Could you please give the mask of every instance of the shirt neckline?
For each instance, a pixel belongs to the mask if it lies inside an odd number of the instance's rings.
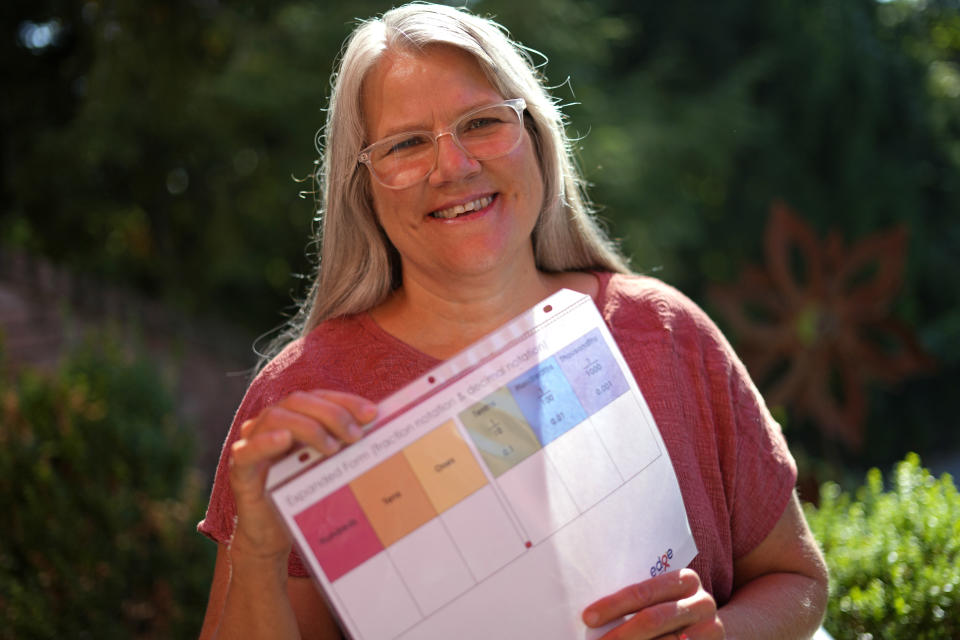
[[[363,329],[367,331],[373,338],[392,347],[406,352],[411,356],[424,361],[429,366],[434,366],[444,361],[428,354],[420,350],[385,330],[373,317],[371,312],[368,310],[360,313],[358,319]],[[611,272],[605,272],[591,271],[590,273],[596,277],[599,283],[595,304],[602,314],[606,303],[610,281],[615,274]]]

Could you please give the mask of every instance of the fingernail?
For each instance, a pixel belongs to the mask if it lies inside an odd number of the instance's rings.
[[[371,420],[375,417],[378,411],[378,405],[368,402],[363,406],[362,412]]]
[[[588,626],[592,626],[596,625],[599,620],[599,614],[593,611],[589,611],[584,614],[584,620]]]
[[[339,450],[341,445],[337,439],[332,436],[328,434],[326,437],[326,447],[331,453]]]
[[[361,429],[355,424],[351,424],[347,430],[348,435],[351,440],[358,440],[363,437],[363,433]]]

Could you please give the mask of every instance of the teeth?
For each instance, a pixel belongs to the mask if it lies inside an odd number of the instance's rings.
[[[445,209],[433,212],[432,215],[439,218],[450,219],[471,211],[479,210],[489,205],[493,201],[493,196],[487,196],[470,202],[458,205]]]

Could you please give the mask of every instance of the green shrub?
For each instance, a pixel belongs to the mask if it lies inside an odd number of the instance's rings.
[[[922,468],[917,454],[909,454],[895,469],[890,490],[885,493],[881,473],[875,468],[868,472],[866,485],[857,490],[855,499],[831,482],[821,488],[819,509],[806,504],[806,513],[812,529],[825,554],[831,577],[831,594],[825,626],[837,640],[901,639],[923,640],[960,638],[960,496],[948,473],[937,480]]]
[[[74,354],[52,376],[30,371],[0,378],[0,503],[4,521],[0,542],[0,638],[141,638],[196,637],[205,603],[213,550],[194,530],[204,492],[193,475],[193,435],[174,418],[172,393],[153,363],[143,357],[132,357],[115,347],[85,348]]]

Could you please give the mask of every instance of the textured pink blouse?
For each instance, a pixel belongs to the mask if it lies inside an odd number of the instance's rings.
[[[722,606],[730,597],[733,586],[733,561],[751,551],[766,537],[781,516],[796,482],[796,466],[781,432],[743,366],[720,331],[699,307],[672,287],[650,277],[599,273],[600,287],[596,303],[632,371],[657,423],[674,465],[699,553],[690,566],[698,572],[705,588]],[[440,363],[387,333],[366,313],[327,321],[290,345],[263,369],[250,386],[236,414],[221,455],[207,512],[197,529],[222,544],[230,540],[234,528],[235,506],[227,475],[227,456],[242,422],[294,391],[322,388],[356,393],[377,402]],[[289,558],[289,573],[293,576],[309,575],[295,550]],[[649,571],[637,558],[637,581]]]

